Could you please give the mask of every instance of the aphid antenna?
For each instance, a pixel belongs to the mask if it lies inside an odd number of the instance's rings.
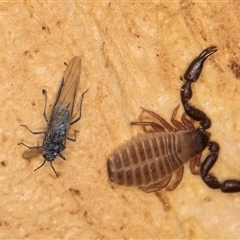
[[[44,159],[43,163],[38,167],[35,169],[33,170],[36,171],[42,167],[45,163],[46,161],[46,159]]]
[[[38,167],[35,169],[33,170],[36,171],[42,167],[46,162],[46,159],[44,159],[43,163]],[[58,175],[55,169],[52,164],[52,161],[50,161],[50,163],[51,167],[56,175],[57,178],[58,176]]]

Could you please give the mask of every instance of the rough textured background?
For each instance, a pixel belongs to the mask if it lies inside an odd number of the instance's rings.
[[[136,188],[120,187],[108,182],[106,170],[106,159],[117,147],[144,131],[140,127],[129,127],[129,122],[142,116],[140,106],[150,109],[169,120],[173,109],[180,103],[179,90],[182,84],[179,78],[184,72],[189,63],[206,47],[216,45],[219,50],[207,60],[201,77],[197,83],[193,85],[193,96],[192,103],[207,113],[213,123],[211,129],[212,139],[218,141],[221,147],[219,160],[212,171],[222,180],[228,178],[240,178],[240,165],[239,161],[240,145],[240,82],[229,66],[232,61],[239,63],[240,55],[240,1],[216,2],[196,2],[181,0],[173,3],[163,2],[81,3],[76,2],[40,3],[34,2],[0,3],[0,30],[1,34],[0,49],[1,114],[0,119],[1,142],[0,165],[0,234],[2,238],[131,238],[240,238],[240,194],[224,194],[217,190],[208,189],[198,176],[192,176],[186,166],[183,180],[177,189],[172,192],[161,191],[157,194],[147,194]],[[49,115],[65,67],[64,62],[69,62],[76,54],[82,58],[82,68],[79,94],[88,88],[83,105],[83,118],[72,129],[79,130],[76,142],[68,142],[64,155],[68,160],[55,159],[54,165],[60,176],[57,180],[49,164],[36,171],[32,171],[44,161],[41,156],[28,161],[20,156],[26,149],[16,144],[22,141],[30,145],[41,144],[42,136],[34,136],[19,125],[26,124],[35,131],[45,130],[46,126],[42,115],[44,104],[44,99],[40,91],[45,87],[48,91],[48,111]]]

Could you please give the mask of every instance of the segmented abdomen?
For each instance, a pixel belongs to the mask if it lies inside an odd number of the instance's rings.
[[[158,182],[165,177],[171,174],[190,159],[185,159],[182,154],[181,141],[182,137],[180,132],[161,132],[159,133],[149,133],[134,139],[114,152],[107,160],[108,175],[110,180],[120,185],[135,186],[146,186]],[[182,131],[185,132],[189,135],[189,131]]]

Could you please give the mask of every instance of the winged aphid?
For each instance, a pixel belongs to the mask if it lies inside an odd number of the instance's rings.
[[[72,121],[72,116],[75,102],[80,80],[81,63],[81,59],[76,56],[70,62],[67,66],[62,79],[52,111],[49,121],[46,115],[47,97],[47,91],[43,88],[42,92],[45,97],[44,117],[47,123],[48,127],[46,131],[36,132],[31,131],[26,125],[20,125],[27,128],[31,133],[36,134],[44,134],[44,138],[41,146],[28,146],[23,143],[18,143],[25,146],[30,149],[21,155],[26,159],[29,159],[36,156],[41,152],[43,153],[44,161],[40,166],[35,169],[35,171],[42,167],[48,160],[51,166],[57,177],[59,177],[55,169],[52,164],[56,157],[58,156],[65,160],[65,157],[61,153],[66,147],[66,139],[73,141],[77,140],[76,139],[76,131],[74,131],[74,139],[67,137],[70,126],[79,121],[81,118],[82,103],[84,95],[88,90],[82,93],[80,101],[80,110],[79,115],[76,119]]]

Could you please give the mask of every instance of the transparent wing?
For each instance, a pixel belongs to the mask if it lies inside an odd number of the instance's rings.
[[[43,150],[43,148],[37,148],[35,149],[29,149],[25,151],[22,155],[23,158],[28,160],[36,157],[40,154],[42,154]]]
[[[81,59],[80,58],[76,56],[70,62],[67,66],[66,70],[65,70],[61,84],[59,88],[57,96],[52,112],[48,130],[48,136],[51,140],[52,135],[55,131],[59,129],[59,126],[63,121],[65,125],[66,124],[68,130],[71,122],[74,105],[77,93],[80,80],[81,63]]]
[[[70,62],[67,66],[66,70],[65,70],[61,84],[59,89],[54,107],[54,108],[60,106],[61,108],[65,106],[69,109],[72,116],[72,113],[76,96],[77,93],[80,80],[81,64],[81,60],[80,58],[76,56]]]

